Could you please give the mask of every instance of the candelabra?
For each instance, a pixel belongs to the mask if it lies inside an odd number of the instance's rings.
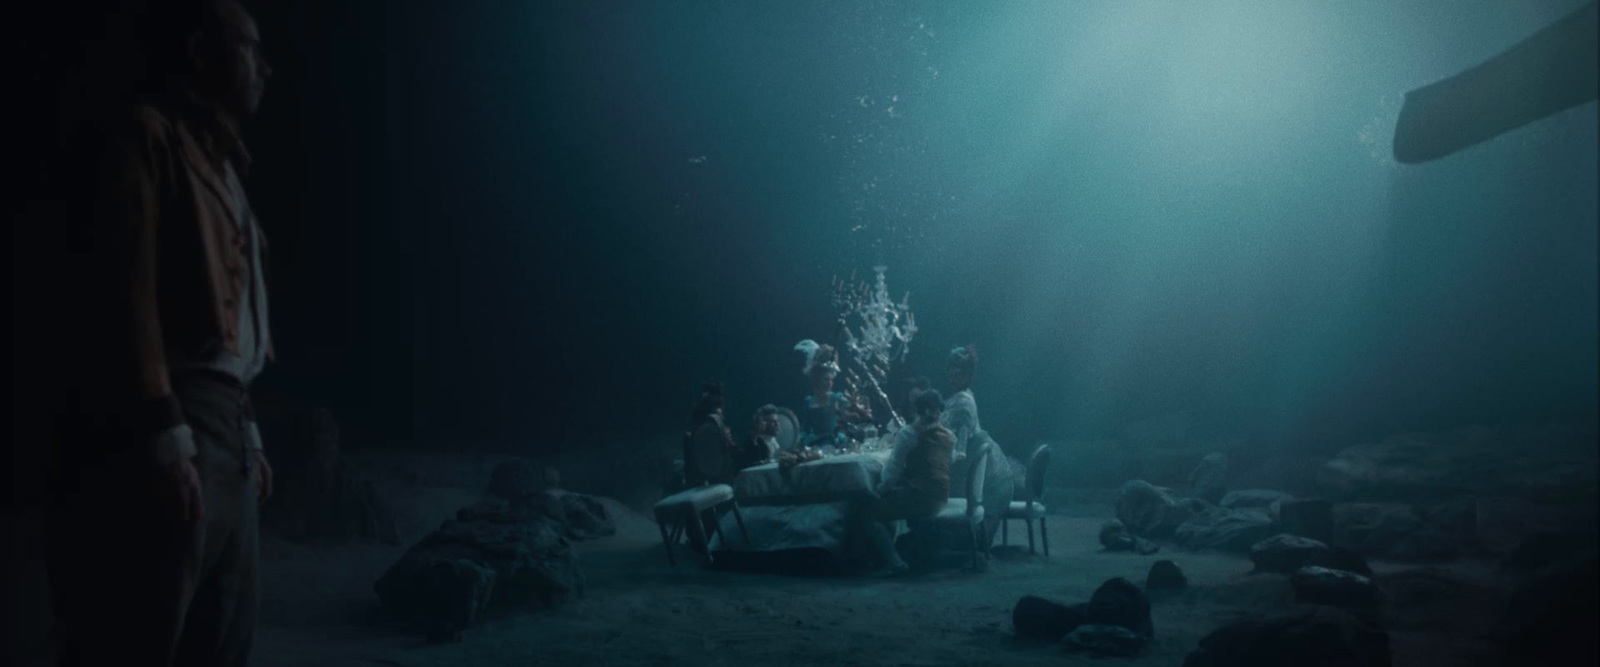
[[[891,365],[904,360],[917,329],[909,304],[909,292],[897,303],[890,298],[886,282],[886,265],[874,266],[876,278],[872,285],[856,282],[854,274],[846,281],[835,277],[833,302],[839,313],[839,323],[844,335],[842,350],[848,352],[844,376],[845,385],[853,392],[863,384],[870,386],[889,412],[894,429],[906,423],[895,411],[883,388]]]

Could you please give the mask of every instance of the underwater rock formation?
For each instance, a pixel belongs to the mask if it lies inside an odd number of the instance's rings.
[[[1282,504],[1294,500],[1292,495],[1274,490],[1260,489],[1230,491],[1218,501],[1218,506],[1229,509],[1259,509],[1267,511],[1272,516],[1276,518]]]
[[[614,535],[616,531],[616,526],[607,508],[592,497],[574,493],[569,493],[560,497],[559,501],[562,511],[566,528],[565,535],[571,539],[582,540]]]
[[[1386,555],[1391,553],[1411,534],[1422,528],[1422,520],[1411,505],[1392,503],[1344,503],[1332,506],[1332,514],[1336,535],[1336,542],[1368,555]]]
[[[1087,622],[1087,605],[1082,603],[1070,605],[1065,605],[1032,595],[1022,597],[1013,608],[1013,626],[1017,634],[1021,636],[1052,641],[1059,641],[1077,627]]]
[[[1417,503],[1435,503],[1466,494],[1523,499],[1543,503],[1594,503],[1600,482],[1593,473],[1600,464],[1593,427],[1547,426],[1510,429],[1470,428],[1452,432],[1399,435],[1347,448],[1322,466],[1317,480],[1335,499]]]
[[[1305,566],[1290,575],[1289,580],[1298,603],[1327,605],[1344,609],[1357,617],[1374,625],[1387,599],[1386,595],[1370,578],[1355,573],[1315,566]]]
[[[1018,635],[1058,642],[1082,625],[1113,625],[1120,626],[1147,640],[1154,637],[1153,623],[1150,616],[1150,601],[1141,590],[1121,577],[1107,580],[1094,592],[1087,603],[1065,605],[1035,596],[1023,596],[1013,608],[1013,625]]]
[[[1250,549],[1250,555],[1256,572],[1289,574],[1307,565],[1319,554],[1327,549],[1326,545],[1318,541],[1285,533],[1268,538],[1253,545]]]
[[[1146,579],[1145,590],[1155,592],[1161,592],[1181,590],[1187,587],[1187,578],[1178,566],[1172,560],[1159,560],[1152,564]]]
[[[1146,638],[1123,626],[1104,624],[1091,624],[1077,627],[1062,640],[1063,649],[1075,652],[1087,652],[1094,656],[1132,657],[1137,655],[1147,642]]]
[[[1170,489],[1154,486],[1142,480],[1130,480],[1122,486],[1115,504],[1117,518],[1134,535],[1150,538],[1170,537],[1180,524],[1188,520],[1195,512],[1194,505],[1176,496]]]
[[[1182,667],[1281,667],[1288,665],[1303,667],[1390,667],[1391,659],[1388,634],[1366,626],[1346,612],[1333,607],[1314,606],[1262,619],[1246,619],[1224,625],[1200,640],[1198,649],[1190,653]]]
[[[1282,500],[1278,505],[1276,516],[1280,529],[1284,532],[1329,544],[1334,542],[1336,535],[1332,511],[1333,504],[1330,500],[1317,498],[1301,499]]]
[[[1309,565],[1350,572],[1370,577],[1374,574],[1370,566],[1362,556],[1349,548],[1336,545],[1332,545],[1316,552],[1305,565]]]
[[[1235,510],[1220,508],[1211,508],[1195,515],[1176,528],[1174,536],[1182,548],[1193,550],[1214,549],[1239,552],[1244,552],[1256,543],[1272,535],[1275,531],[1273,521],[1266,515],[1264,510]]]
[[[1150,601],[1143,591],[1125,579],[1118,577],[1106,581],[1092,594],[1086,611],[1089,623],[1118,625],[1129,629],[1146,638],[1154,638],[1153,623],[1150,614]]]
[[[487,608],[492,595],[496,576],[494,569],[469,559],[430,558],[416,562],[410,574],[409,588],[403,593],[391,593],[389,598],[400,597],[392,609],[418,622],[430,641],[438,643],[460,641],[464,630],[475,624]]]
[[[550,606],[582,594],[585,578],[566,536],[565,503],[547,493],[522,496],[516,501],[488,501],[460,509],[456,517],[409,549],[373,586],[388,611],[438,638],[451,638],[488,607],[507,608],[531,604]],[[477,577],[463,562],[491,571],[493,578]],[[482,602],[443,605],[440,601],[478,600]],[[467,608],[474,610],[470,615],[461,610]]]
[[[1099,541],[1107,551],[1127,551],[1143,555],[1147,555],[1159,551],[1160,547],[1142,538],[1128,532],[1125,525],[1121,521],[1113,519],[1108,521],[1103,524],[1099,534]]]

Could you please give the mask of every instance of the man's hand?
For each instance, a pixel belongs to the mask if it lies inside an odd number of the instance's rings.
[[[271,496],[273,492],[273,472],[262,449],[253,449],[251,454],[254,458],[254,466],[258,491],[258,502],[265,503]]]
[[[196,527],[204,521],[204,514],[202,489],[197,470],[190,459],[185,458],[166,467],[160,483],[178,517],[186,527]]]

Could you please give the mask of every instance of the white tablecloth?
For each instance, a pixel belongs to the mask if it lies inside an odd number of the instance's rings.
[[[741,505],[788,505],[809,504],[842,500],[852,493],[873,490],[881,479],[884,466],[889,456],[888,451],[869,453],[845,454],[797,465],[785,475],[774,462],[739,471],[733,483],[736,498]]]
[[[880,480],[889,451],[838,455],[796,466],[786,475],[773,463],[745,469],[739,473],[733,484],[751,540],[750,544],[745,544],[731,515],[723,515],[721,523],[726,542],[713,538],[712,548],[720,550],[771,552],[805,548],[822,549],[839,555],[845,546],[849,504],[844,501],[851,493],[874,490]],[[904,522],[895,522],[895,535],[904,532]]]

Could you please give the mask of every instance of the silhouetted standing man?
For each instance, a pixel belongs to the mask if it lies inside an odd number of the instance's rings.
[[[239,180],[249,162],[239,125],[255,112],[271,70],[262,58],[257,27],[242,6],[230,1],[171,0],[163,11],[163,36],[148,54],[163,67],[163,90],[110,117],[97,137],[98,170],[78,188],[90,207],[75,256],[74,330],[61,361],[71,393],[66,419],[61,419],[47,540],[62,665],[244,665],[249,653],[257,618],[257,507],[271,491],[271,471],[263,455],[247,388],[273,354],[267,321],[265,242]]]

